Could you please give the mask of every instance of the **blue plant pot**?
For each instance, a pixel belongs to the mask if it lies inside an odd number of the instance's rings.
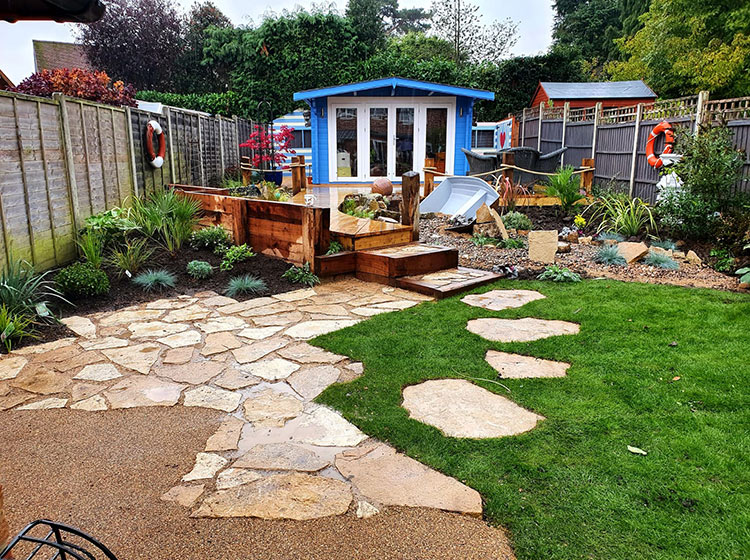
[[[283,179],[283,170],[275,170],[273,171],[265,171],[264,174],[265,180],[273,182],[278,186],[281,186]]]

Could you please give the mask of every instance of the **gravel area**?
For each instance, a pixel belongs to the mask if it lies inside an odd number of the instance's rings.
[[[738,279],[718,272],[709,267],[681,263],[679,270],[665,270],[637,263],[626,267],[601,265],[592,261],[599,247],[590,245],[571,244],[571,253],[557,254],[557,264],[592,278],[605,277],[625,281],[645,282],[738,291],[739,285]],[[424,242],[458,248],[460,265],[479,269],[490,270],[496,267],[516,266],[521,278],[530,278],[542,271],[544,267],[540,264],[529,261],[527,247],[523,249],[503,249],[490,246],[477,247],[471,241],[471,235],[445,231],[448,222],[446,217],[435,217],[420,221],[420,240]]]
[[[427,509],[391,508],[363,521],[351,514],[303,522],[250,519],[190,519],[181,506],[159,500],[161,495],[179,481],[181,475],[191,469],[196,455],[219,424],[221,415],[213,411],[179,408],[127,410],[91,413],[60,410],[0,413],[0,447],[3,451],[0,475],[12,535],[33,519],[45,517],[74,525],[102,540],[121,560],[190,558],[278,560],[378,558],[383,559],[515,559],[503,530],[492,528],[479,519]]]

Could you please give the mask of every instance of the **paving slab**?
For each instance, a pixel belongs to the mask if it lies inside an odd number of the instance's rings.
[[[284,471],[288,470],[308,472],[317,472],[331,464],[315,452],[301,445],[285,442],[280,443],[261,444],[253,446],[238,459],[232,463],[233,467],[261,470],[274,470]]]
[[[491,341],[506,342],[527,342],[554,336],[578,334],[580,328],[578,324],[564,321],[531,318],[513,319],[482,318],[469,321],[467,327],[469,331]]]
[[[173,406],[178,402],[181,392],[187,385],[168,382],[145,376],[131,376],[124,379],[103,393],[113,409],[158,406]]]
[[[565,377],[567,369],[571,366],[567,363],[548,360],[533,357],[490,350],[486,354],[485,359],[498,373],[502,378],[544,378]]]
[[[531,290],[494,290],[481,294],[470,294],[460,300],[469,305],[495,311],[499,311],[507,309],[520,307],[532,301],[546,298],[541,293]]]

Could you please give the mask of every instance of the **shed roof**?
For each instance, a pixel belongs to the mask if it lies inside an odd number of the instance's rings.
[[[73,43],[39,40],[32,40],[36,71],[49,70],[60,68],[79,68],[89,70],[93,69],[81,45]]]
[[[0,72],[0,90],[4,90],[5,89],[14,87],[13,83],[1,69]]]
[[[389,77],[343,85],[307,90],[294,93],[294,100],[307,100],[322,97],[341,95],[385,87],[395,88],[400,87],[433,92],[448,95],[460,96],[486,100],[494,100],[495,96],[493,92],[471,88],[461,87],[444,84],[409,79],[398,77]]]
[[[538,87],[543,88],[550,99],[602,99],[621,98],[625,99],[632,98],[657,98],[656,94],[641,80],[633,80],[631,81],[603,82],[540,82]]]

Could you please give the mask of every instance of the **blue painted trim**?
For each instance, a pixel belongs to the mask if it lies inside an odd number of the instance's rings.
[[[453,86],[442,84],[395,77],[381,79],[303,91],[294,93],[293,100],[310,100],[318,98],[339,95],[384,87],[404,87],[444,94],[486,100],[495,100],[495,94],[489,91]]]

